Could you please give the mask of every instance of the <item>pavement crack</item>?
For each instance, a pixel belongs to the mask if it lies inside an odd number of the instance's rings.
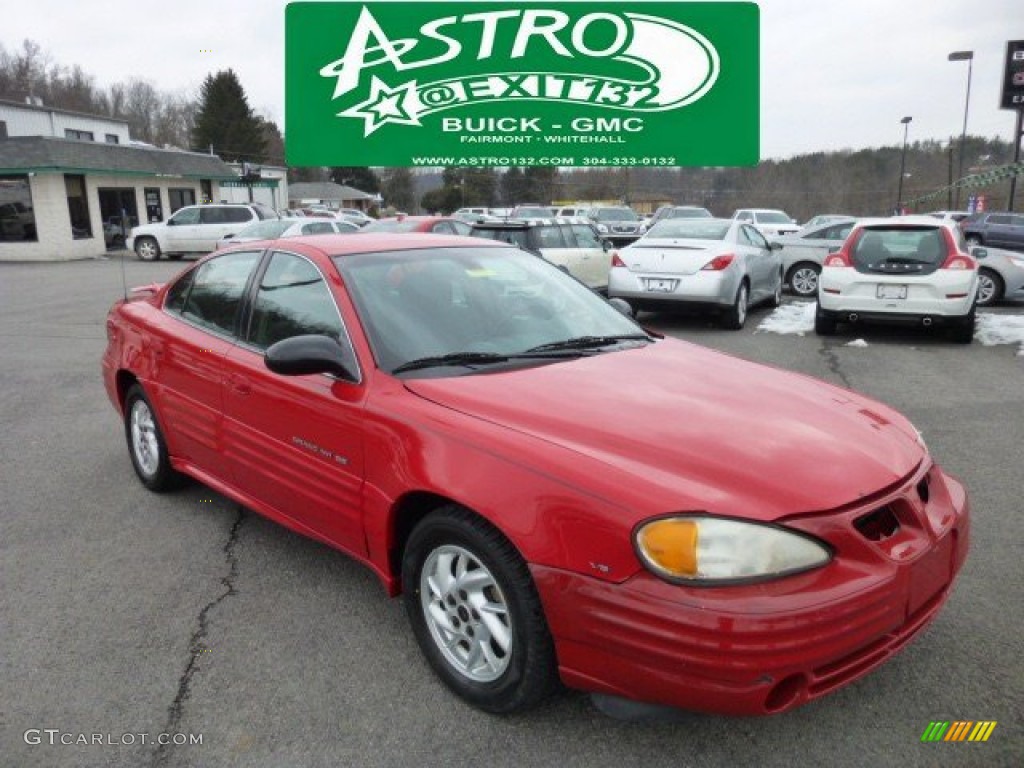
[[[198,614],[197,627],[191,636],[189,643],[189,660],[178,681],[178,687],[174,700],[168,708],[168,717],[162,733],[173,734],[177,733],[183,716],[185,704],[190,697],[192,680],[199,668],[198,663],[201,656],[206,649],[205,642],[208,631],[208,624],[210,612],[226,599],[236,594],[235,582],[238,572],[238,562],[235,551],[241,527],[246,515],[244,508],[238,504],[237,514],[230,530],[228,538],[222,549],[228,569],[227,573],[220,581],[224,589],[219,595],[205,605]],[[159,744],[153,755],[151,766],[161,766],[166,764],[173,746],[172,744]]]
[[[823,357],[828,368],[848,389],[853,389],[852,385],[847,376],[841,367],[841,362],[836,352],[836,344],[825,341],[818,353]]]

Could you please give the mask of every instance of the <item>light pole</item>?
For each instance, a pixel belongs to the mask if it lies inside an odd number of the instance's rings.
[[[904,125],[904,135],[901,159],[900,173],[896,208],[898,216],[902,211],[902,202],[903,186],[905,170],[905,163],[909,122],[913,121],[911,116],[907,116],[902,118],[900,122]]]
[[[958,177],[958,181],[963,178],[963,167],[970,95],[972,70],[973,64],[973,51],[959,51],[948,54],[948,61],[968,61],[968,70],[966,95],[963,125],[959,151]],[[960,207],[960,187],[957,186],[956,191],[955,207],[958,211]]]

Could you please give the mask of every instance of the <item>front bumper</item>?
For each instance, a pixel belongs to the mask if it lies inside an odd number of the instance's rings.
[[[788,710],[840,688],[870,672],[903,647],[938,614],[966,557],[969,540],[969,505],[963,487],[935,466],[921,469],[891,492],[844,510],[792,518],[784,523],[828,541],[837,550],[833,561],[824,568],[772,582],[735,587],[691,588],[667,584],[645,571],[617,585],[557,569],[531,566],[556,644],[562,680],[569,686],[637,701],[733,715],[768,714]],[[902,526],[884,541],[869,541],[852,523],[881,509],[892,509]]]

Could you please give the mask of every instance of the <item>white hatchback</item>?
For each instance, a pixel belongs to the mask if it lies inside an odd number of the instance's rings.
[[[978,266],[954,223],[923,216],[859,221],[839,251],[826,258],[819,280],[815,330],[820,335],[833,335],[841,322],[854,324],[865,321],[903,322],[928,327],[933,325],[945,327],[956,342],[970,343],[973,338],[978,287]]]

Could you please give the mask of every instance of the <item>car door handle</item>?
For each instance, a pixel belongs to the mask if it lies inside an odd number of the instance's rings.
[[[247,379],[237,376],[233,376],[229,378],[229,387],[237,394],[245,396],[252,394],[252,387],[250,383]]]

